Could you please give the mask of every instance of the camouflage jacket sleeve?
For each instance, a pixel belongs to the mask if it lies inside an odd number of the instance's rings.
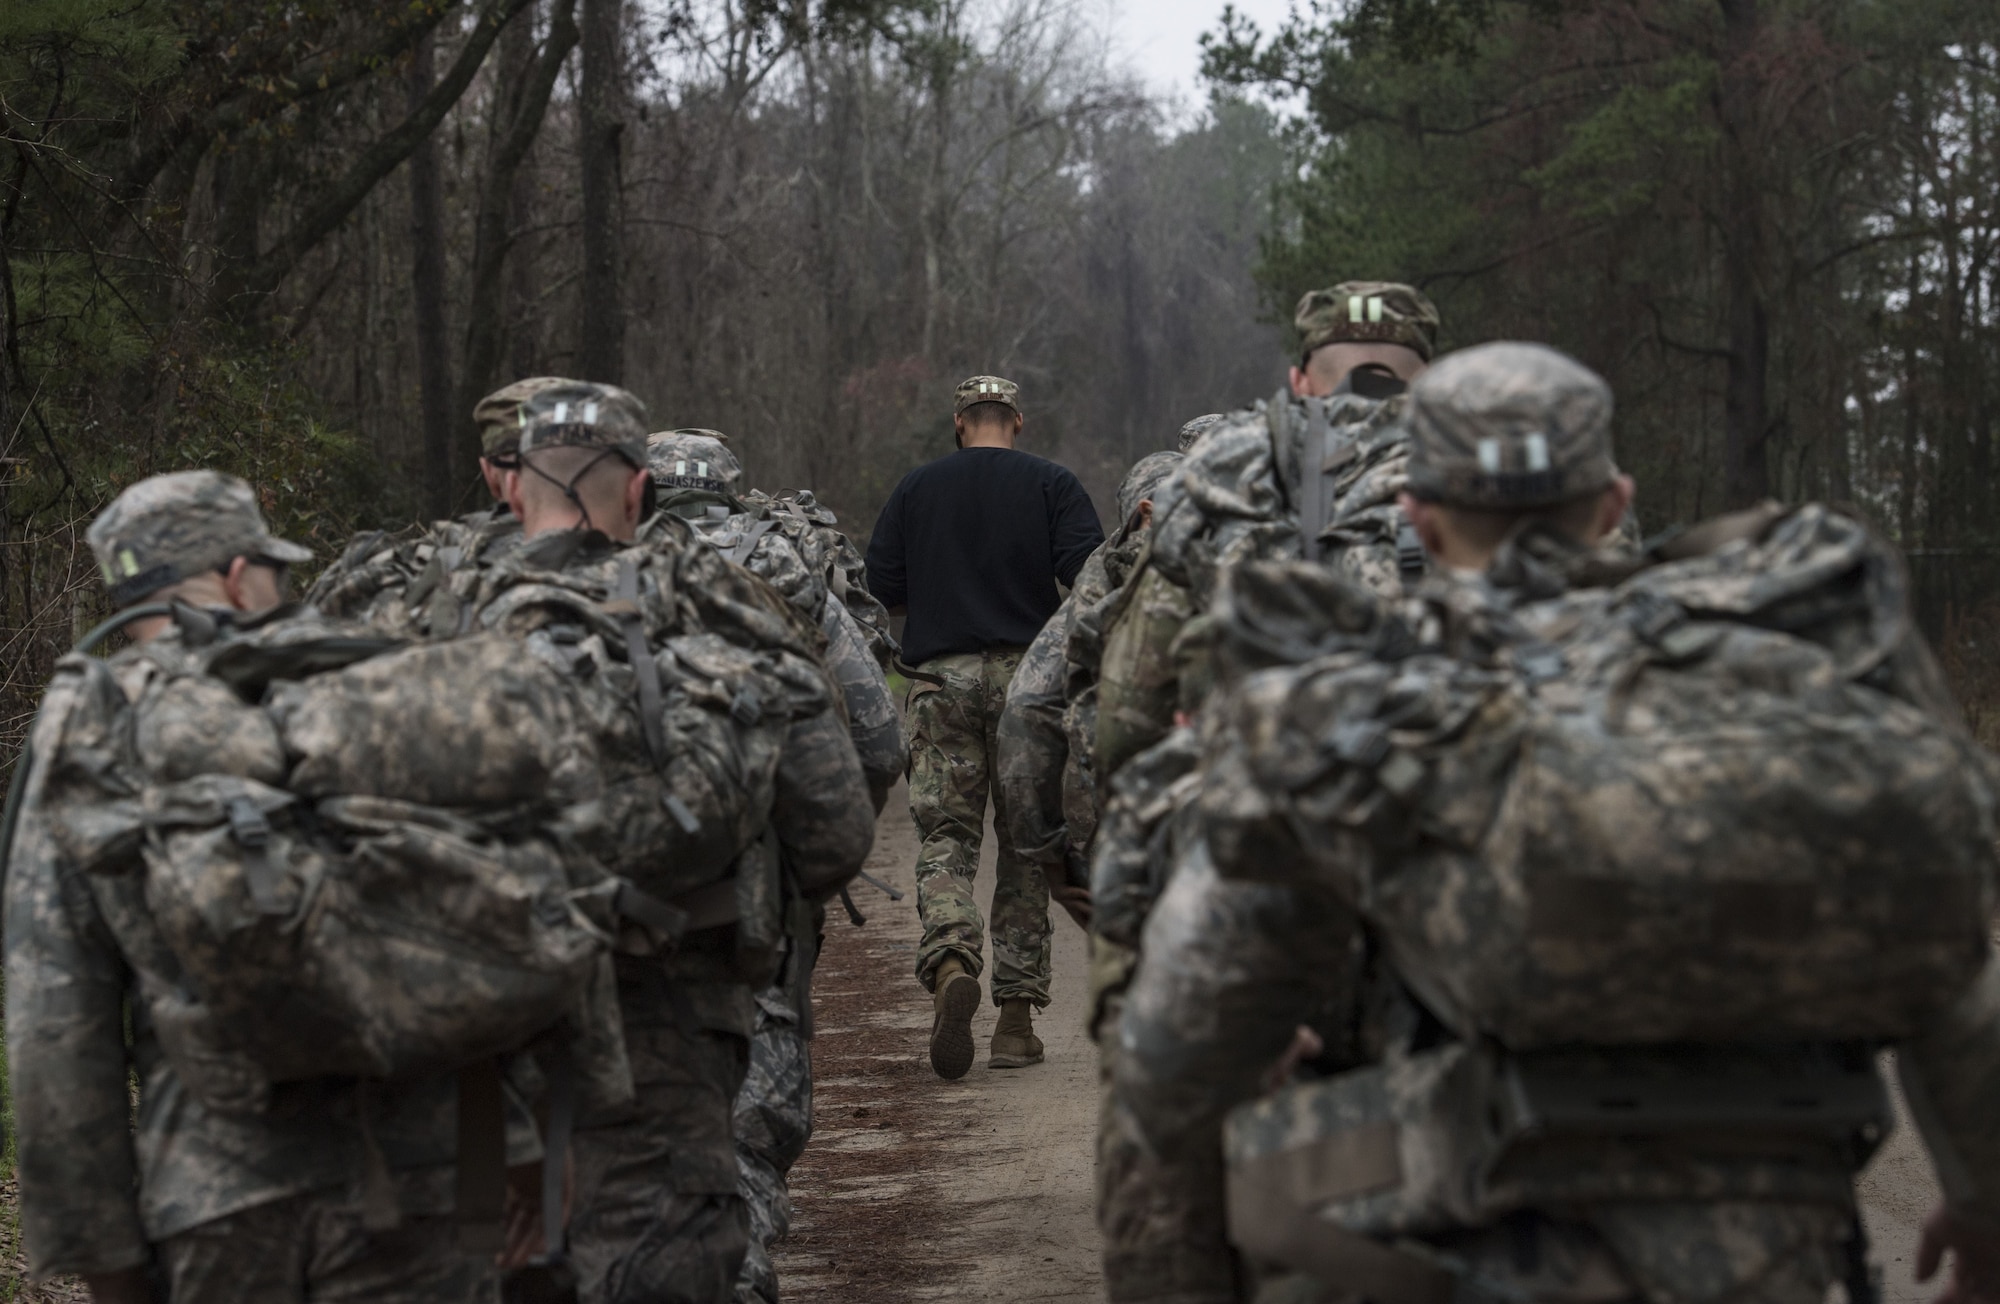
[[[1258,1096],[1299,1025],[1320,1023],[1323,1011],[1342,1000],[1351,982],[1352,921],[1324,898],[1275,887],[1223,880],[1205,865],[1198,840],[1178,856],[1174,873],[1145,930],[1142,953],[1120,1016],[1118,1053],[1112,1057],[1112,1106],[1160,1161],[1149,1200],[1180,1211],[1188,1244],[1226,1260],[1225,1206],[1212,1195],[1224,1188],[1222,1124],[1231,1109]],[[1226,1262],[1214,1265],[1226,1280]]]
[[[902,731],[901,713],[863,632],[850,609],[840,602],[828,602],[823,609],[822,626],[827,635],[827,664],[844,700],[849,729],[860,764],[878,811],[888,792],[907,770],[909,752]]]
[[[873,805],[852,740],[835,711],[825,711],[793,721],[785,738],[777,772],[771,823],[803,893],[816,900],[825,899],[858,874],[872,847],[874,832]]]
[[[2000,1113],[1994,1106],[2000,1099],[2000,955],[1991,959],[1978,982],[1922,1035],[1899,1049],[1911,1107],[1949,1202],[2000,1226]]]
[[[1295,555],[1299,552],[1297,510],[1286,484],[1297,484],[1297,469],[1286,461],[1273,436],[1269,404],[1235,413],[1203,437],[1156,503],[1151,564],[1163,570],[1170,580],[1194,593],[1197,607],[1206,603],[1217,569],[1241,557]]]
[[[137,1201],[124,1013],[129,974],[59,831],[63,809],[90,799],[96,766],[71,752],[75,733],[88,731],[87,687],[77,674],[60,672],[48,691],[32,735],[34,754],[6,881],[6,1033],[13,1106],[22,1235],[30,1271],[38,1280],[61,1273],[109,1272],[145,1263],[148,1252]]]
[[[1181,696],[1174,644],[1196,611],[1189,592],[1160,569],[1142,564],[1122,598],[1122,608],[1108,618],[1098,685],[1097,719],[1092,764],[1100,794],[1125,761],[1162,739],[1170,731]]]
[[[1018,854],[1038,864],[1061,865],[1067,842],[1063,800],[1063,776],[1068,747],[1064,726],[1064,646],[1078,598],[1074,590],[1030,645],[1011,680],[996,731],[997,810],[1005,822],[1005,834]]]

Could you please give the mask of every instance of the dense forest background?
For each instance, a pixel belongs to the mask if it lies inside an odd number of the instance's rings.
[[[1270,394],[1283,379],[1289,306],[1301,290],[1356,276],[1410,279],[1437,298],[1451,346],[1502,336],[1545,339],[1580,355],[1618,387],[1620,455],[1638,476],[1649,530],[1768,495],[1856,501],[1912,552],[1927,617],[1971,704],[1984,708],[2000,625],[1995,423],[2000,404],[2000,5],[1974,0],[1318,0],[1274,32],[1228,17],[1207,42],[1208,106],[1177,113],[1121,74],[1089,7],[1065,0],[5,0],[0,33],[0,745],[19,736],[51,661],[101,608],[81,527],[123,484],[152,471],[211,464],[252,478],[280,526],[329,555],[355,527],[399,524],[475,502],[471,402],[506,378],[548,372],[624,382],[664,426],[709,425],[731,433],[758,485],[815,488],[861,535],[898,474],[949,447],[948,387],[972,370],[1015,376],[1031,405],[1028,446],[1077,467],[1102,505],[1120,470],[1196,414]]]

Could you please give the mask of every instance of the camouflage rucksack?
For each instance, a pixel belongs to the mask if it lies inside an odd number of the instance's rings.
[[[1398,613],[1338,585],[1317,628],[1297,608],[1312,593],[1286,565],[1247,566],[1218,603],[1225,645],[1343,651],[1249,677],[1212,715],[1202,811],[1215,861],[1232,875],[1317,875],[1365,915],[1392,970],[1431,1012],[1464,1037],[1492,1037],[1516,1052],[1553,1045],[1901,1038],[1962,990],[1984,962],[1995,883],[1995,793],[1987,755],[1967,736],[1910,617],[1901,560],[1857,519],[1825,506],[1772,507],[1695,529],[1638,560],[1561,557],[1550,541],[1530,535],[1506,549],[1487,580],[1439,585]]]
[[[446,638],[463,632],[464,609],[446,602],[431,604],[427,600],[451,572],[493,560],[522,541],[520,522],[502,507],[493,507],[458,518],[413,527],[393,534],[373,530],[356,536],[314,583],[304,600],[327,615],[360,620],[399,637]]]
[[[833,599],[845,606],[860,628],[877,663],[887,673],[900,650],[892,634],[889,614],[868,588],[865,561],[853,543],[838,527],[838,518],[806,489],[776,496],[753,490],[740,498],[751,517],[770,522],[772,528],[790,540],[811,574],[820,579]]]
[[[1323,398],[1298,399],[1282,391],[1273,398],[1218,422],[1190,452],[1172,493],[1157,505],[1150,562],[1205,607],[1220,577],[1231,566],[1249,560],[1294,557],[1331,563],[1339,573],[1383,592],[1398,592],[1425,572],[1425,555],[1395,504],[1406,479],[1407,440],[1400,421],[1407,399],[1344,392]]]
[[[642,530],[641,542],[650,542],[672,521],[685,523],[733,565],[742,566],[774,588],[801,615],[818,626],[825,638],[824,662],[835,683],[863,769],[876,783],[890,783],[906,769],[907,753],[901,731],[901,713],[884,680],[882,658],[894,654],[874,643],[871,630],[856,617],[853,601],[842,602],[827,584],[828,572],[839,573],[823,558],[814,564],[805,558],[823,548],[806,518],[786,499],[760,499],[750,511],[730,512],[718,504],[705,515],[692,517],[660,516]]]
[[[566,834],[574,806],[594,798],[595,761],[579,738],[570,686],[496,637],[418,648],[304,614],[265,619],[237,632],[183,606],[175,629],[108,662],[75,653],[57,667],[75,700],[45,797],[53,833],[82,869],[137,975],[150,1024],[189,1090],[222,1110],[260,1110],[273,1083],[324,1077],[386,1078],[457,1067],[527,1046],[566,1021],[617,1062],[588,1067],[598,1084],[628,1076],[605,980],[621,887]],[[478,696],[457,691],[474,678],[486,687]]]
[[[820,633],[770,588],[725,560],[675,517],[653,521],[646,541],[622,548],[591,532],[561,531],[528,540],[492,566],[452,573],[427,600],[464,607],[469,628],[503,634],[523,644],[529,656],[559,668],[574,685],[605,779],[596,800],[579,811],[574,837],[606,866],[678,914],[668,933],[732,926],[750,968],[767,962],[782,938],[782,868],[766,837],[781,747],[792,722],[830,709],[833,694],[818,659]]]

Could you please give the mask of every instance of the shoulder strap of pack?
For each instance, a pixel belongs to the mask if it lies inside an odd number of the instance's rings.
[[[1323,402],[1307,402],[1307,434],[1301,454],[1301,494],[1299,531],[1301,555],[1308,560],[1318,560],[1318,538],[1332,519],[1336,483],[1325,471],[1335,451],[1336,429],[1328,419]]]
[[[1398,525],[1395,542],[1398,571],[1405,593],[1413,593],[1426,575],[1428,567],[1426,551],[1413,523],[1404,518]]]
[[[646,640],[643,616],[639,602],[639,572],[636,560],[629,555],[619,560],[613,599],[603,604],[604,610],[616,620],[624,633],[628,660],[633,672],[639,702],[643,737],[648,754],[656,766],[665,764],[666,748],[662,715],[663,698],[658,669]]]
[[[768,516],[755,522],[745,531],[743,536],[725,555],[730,562],[737,565],[745,564],[762,538],[776,526],[776,522]]]

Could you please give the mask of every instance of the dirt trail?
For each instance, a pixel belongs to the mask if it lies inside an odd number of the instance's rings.
[[[835,911],[817,981],[817,1133],[793,1175],[796,1225],[777,1257],[786,1299],[801,1304],[894,1304],[907,1301],[1096,1303],[1102,1299],[1091,1162],[1096,1119],[1096,1051],[1082,1029],[1086,955],[1082,934],[1062,916],[1056,922],[1054,1003],[1036,1023],[1048,1051],[1045,1064],[1024,1070],[987,1070],[984,1051],[996,1012],[987,1002],[974,1022],[981,1054],[969,1076],[956,1083],[939,1082],[928,1065],[929,1002],[911,976],[919,930],[914,909],[914,835],[900,788],[885,811],[869,871],[911,895],[895,904],[863,885],[854,894],[870,923],[852,928]],[[1887,1304],[1919,1304],[1938,1292],[1912,1280],[1918,1229],[1937,1198],[1930,1165],[1904,1122],[1862,1179],[1861,1194]],[[991,902],[993,858],[990,828],[980,875],[982,909]]]
[[[834,909],[816,982],[816,1132],[793,1176],[795,1228],[776,1258],[787,1301],[848,1304],[935,1300],[1088,1304],[1101,1298],[1093,1183],[1097,1052],[1083,1031],[1087,959],[1083,933],[1058,911],[1055,934],[1053,1003],[1035,1020],[1047,1061],[1023,1070],[988,1070],[984,1059],[996,1012],[988,998],[973,1022],[980,1055],[969,1075],[955,1083],[940,1082],[928,1065],[930,1001],[913,977],[918,928],[912,872],[917,846],[901,788],[886,808],[868,871],[909,894],[896,904],[862,884],[853,893],[869,924],[854,929]],[[989,908],[995,867],[990,826],[978,882],[982,909]]]

